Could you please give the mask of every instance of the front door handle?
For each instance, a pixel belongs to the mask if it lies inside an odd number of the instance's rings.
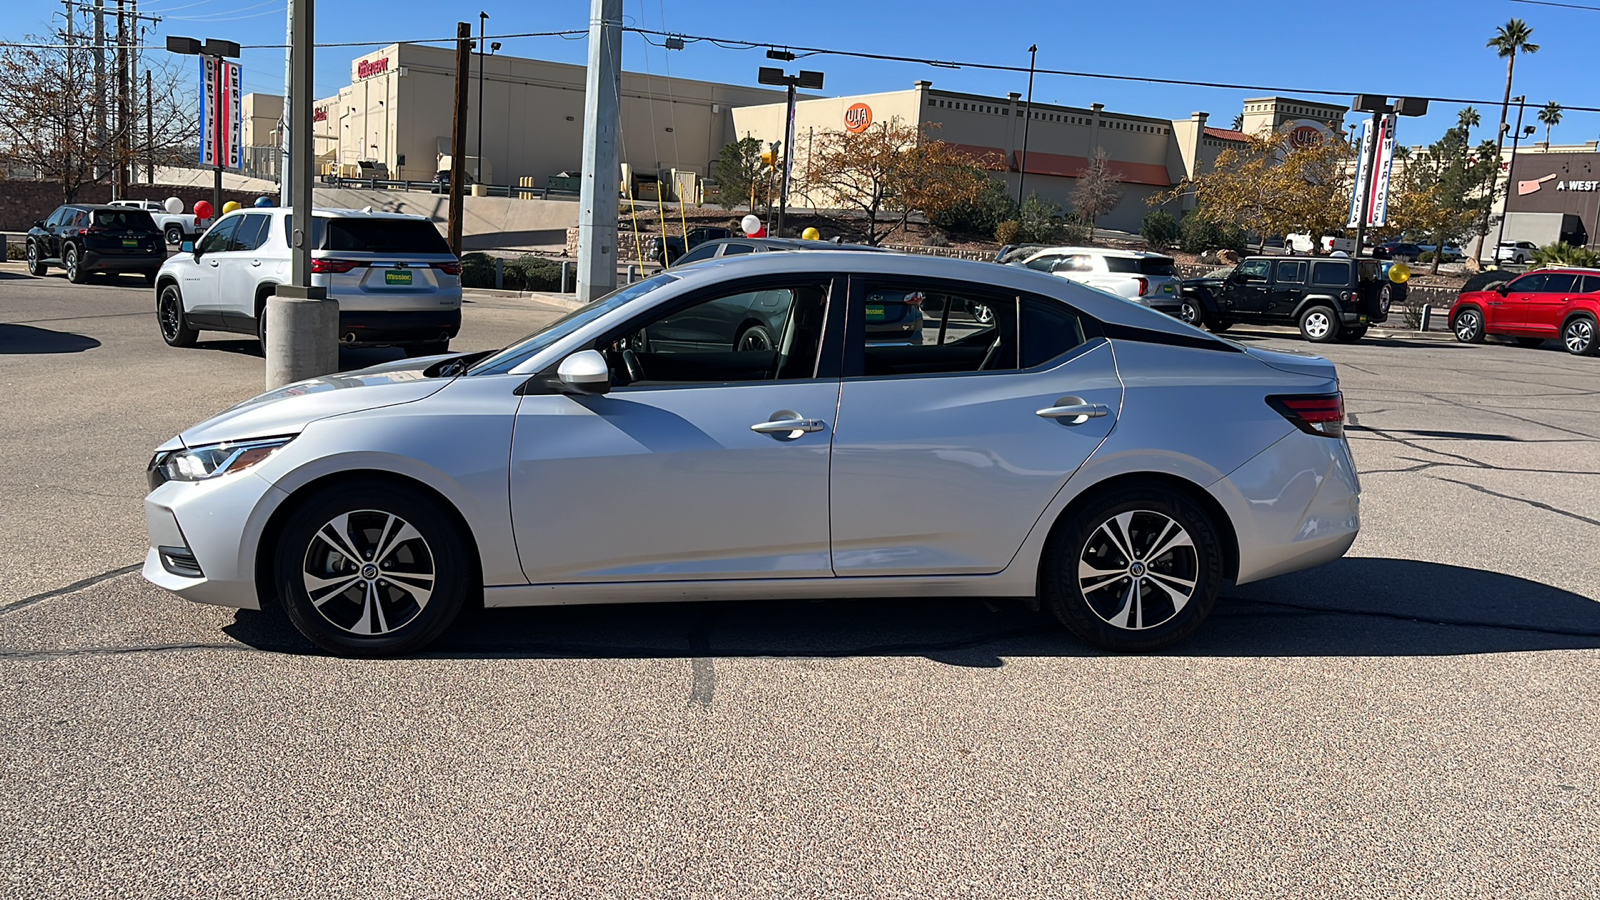
[[[807,418],[791,411],[784,410],[774,414],[769,420],[751,425],[750,428],[753,432],[778,436],[782,438],[793,439],[805,433],[814,433],[824,430],[826,423],[821,420]]]
[[[260,260],[254,260],[250,263],[254,267],[258,267],[262,264]]]
[[[209,262],[212,267],[217,267],[221,264],[218,261],[214,260]]]
[[[1074,403],[1072,404],[1058,405],[1035,411],[1037,415],[1041,417],[1060,420],[1065,419],[1065,424],[1081,424],[1089,419],[1103,417],[1109,414],[1109,407],[1103,404],[1091,403]]]

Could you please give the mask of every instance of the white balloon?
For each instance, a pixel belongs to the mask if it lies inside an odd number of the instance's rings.
[[[177,197],[169,197],[164,201],[163,206],[167,213],[174,215],[182,213],[183,209],[183,201]]]
[[[741,227],[746,235],[752,235],[761,229],[761,221],[755,214],[749,214],[741,219]]]

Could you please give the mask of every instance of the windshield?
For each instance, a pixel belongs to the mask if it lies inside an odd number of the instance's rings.
[[[1235,267],[1223,267],[1214,269],[1207,272],[1200,277],[1208,279],[1227,279],[1233,272]]]
[[[663,272],[651,278],[619,289],[608,295],[579,308],[556,320],[545,327],[478,362],[466,373],[470,375],[489,375],[506,373],[555,343],[608,313],[652,291],[678,280],[680,276]]]

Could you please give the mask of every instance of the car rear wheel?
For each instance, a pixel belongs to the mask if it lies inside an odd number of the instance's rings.
[[[971,314],[976,323],[982,326],[987,326],[991,324],[995,321],[995,315],[993,309],[986,304],[980,303],[974,303],[971,308]]]
[[[773,349],[772,335],[766,327],[761,325],[751,325],[741,331],[736,339],[734,346],[736,351],[744,352],[751,351],[769,351]]]
[[[1078,637],[1095,646],[1114,651],[1153,650],[1168,646],[1192,633],[1210,612],[1223,576],[1222,552],[1216,528],[1207,513],[1182,494],[1163,487],[1121,489],[1093,499],[1050,538],[1040,579],[1042,598],[1055,617]]]
[[[82,284],[86,279],[87,273],[81,268],[78,249],[74,245],[68,244],[63,247],[62,260],[63,266],[68,281],[75,284]]]
[[[1327,343],[1336,340],[1339,336],[1341,329],[1337,315],[1332,308],[1325,306],[1313,306],[1303,312],[1299,320],[1299,330],[1306,340],[1316,343]]]
[[[1391,311],[1393,299],[1393,286],[1390,284],[1385,284],[1381,286],[1379,293],[1379,301],[1382,314],[1387,317]]]
[[[324,490],[292,514],[275,549],[275,586],[287,617],[305,637],[323,649],[342,656],[381,656],[415,652],[433,641],[451,625],[461,609],[474,580],[467,551],[447,508],[416,491],[377,483],[361,483]]]
[[[48,266],[41,261],[41,256],[37,244],[30,240],[26,247],[26,267],[29,274],[35,276],[44,276],[48,271]]]
[[[1198,328],[1203,324],[1203,313],[1200,307],[1193,299],[1184,298],[1181,303],[1178,312],[1178,318],[1188,324]]]
[[[166,227],[164,231],[164,237],[167,244],[174,246],[181,244],[183,240],[184,234],[182,228],[174,223]]]
[[[1564,325],[1562,331],[1562,341],[1568,351],[1575,355],[1584,356],[1595,355],[1597,348],[1597,334],[1595,321],[1585,316],[1575,316]]]
[[[1451,328],[1459,342],[1468,343],[1483,343],[1485,336],[1482,315],[1476,308],[1468,307],[1457,312],[1451,323]]]
[[[197,331],[191,328],[185,318],[180,290],[176,284],[169,284],[160,292],[157,303],[158,322],[162,336],[167,345],[177,347],[190,347],[195,343]]]

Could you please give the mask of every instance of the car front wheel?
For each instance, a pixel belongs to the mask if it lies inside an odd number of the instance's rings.
[[[1193,632],[1210,612],[1223,576],[1221,545],[1215,525],[1207,514],[1184,495],[1163,487],[1121,489],[1093,499],[1050,539],[1040,580],[1044,602],[1057,619],[1078,637],[1095,646],[1114,651],[1154,650],[1171,645]]]
[[[277,595],[289,619],[305,637],[328,652],[344,656],[386,656],[418,651],[441,635],[455,620],[474,581],[467,550],[448,509],[418,491],[370,481],[337,487],[318,494],[290,515],[277,545],[274,566]]]
[[[41,261],[41,255],[37,244],[30,240],[26,247],[26,267],[29,274],[35,276],[44,276],[49,268]]]
[[[1477,309],[1469,307],[1459,311],[1452,322],[1451,326],[1457,340],[1464,343],[1483,343],[1485,336],[1482,315]]]
[[[180,347],[190,347],[195,343],[197,331],[191,328],[186,320],[180,291],[176,284],[168,284],[159,294],[157,304],[158,321],[163,339],[169,346]]]
[[[184,236],[183,231],[180,226],[174,224],[166,227],[164,231],[164,237],[167,244],[174,246],[181,244]]]
[[[1567,350],[1574,355],[1584,356],[1595,355],[1597,348],[1597,334],[1595,321],[1584,316],[1577,316],[1567,321],[1562,330],[1562,341]]]
[[[1302,313],[1299,320],[1299,330],[1306,340],[1316,343],[1327,343],[1336,340],[1339,336],[1341,328],[1337,315],[1329,306],[1313,306]]]

